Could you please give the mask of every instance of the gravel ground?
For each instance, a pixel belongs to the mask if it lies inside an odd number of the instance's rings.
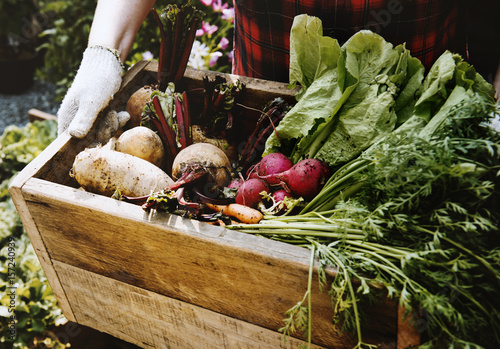
[[[55,101],[55,85],[42,81],[35,80],[34,84],[27,90],[20,94],[0,94],[0,134],[2,134],[7,126],[11,125],[24,126],[29,122],[28,115],[28,111],[33,108],[55,115],[59,107],[60,102]]]

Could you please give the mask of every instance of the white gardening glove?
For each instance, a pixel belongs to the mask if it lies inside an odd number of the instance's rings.
[[[106,107],[115,93],[119,90],[122,80],[123,67],[117,51],[100,46],[93,46],[87,48],[84,53],[82,61],[71,87],[64,98],[57,114],[58,120],[58,133],[62,134],[67,128],[71,136],[81,138],[87,135],[98,115],[100,111]]]

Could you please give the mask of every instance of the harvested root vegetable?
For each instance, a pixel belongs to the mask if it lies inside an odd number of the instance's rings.
[[[259,211],[253,208],[243,205],[237,203],[233,203],[226,205],[217,205],[208,203],[204,203],[207,207],[216,212],[220,212],[225,215],[230,216],[239,220],[240,222],[248,224],[257,224],[263,218],[263,214]]]
[[[259,163],[258,170],[258,174],[261,176],[277,173],[283,172],[291,168],[293,165],[292,161],[282,153],[271,153],[264,156]]]
[[[126,111],[130,114],[130,118],[125,127],[129,129],[141,125],[142,115],[143,109],[147,102],[151,101],[151,94],[154,90],[152,86],[147,85],[139,89],[130,96],[127,102]]]
[[[174,182],[166,173],[156,166],[147,161],[132,155],[100,147],[85,149],[76,156],[70,175],[86,190],[93,193],[109,196],[113,195],[118,188],[122,195],[136,197],[148,195],[153,191],[159,191],[164,189]]]
[[[192,139],[193,143],[209,143],[219,148],[224,151],[224,152],[231,161],[238,161],[238,155],[236,147],[228,142],[225,138],[209,137],[200,125],[192,125],[191,129],[192,135]]]
[[[307,200],[314,198],[322,188],[331,174],[329,166],[325,162],[315,159],[305,159],[298,162],[290,169],[280,173],[271,174],[266,176],[261,176],[260,178],[271,184],[281,182],[297,197],[301,197]]]
[[[270,189],[268,184],[264,181],[258,178],[253,178],[243,182],[243,183],[238,190],[235,199],[236,203],[244,205],[253,208],[257,207],[259,203],[262,199],[261,192],[268,192],[269,194]]]
[[[148,161],[161,168],[165,159],[165,152],[162,141],[158,134],[149,128],[142,126],[137,126],[122,133],[116,141],[115,150],[121,152],[136,156],[140,158]]]
[[[195,143],[181,150],[175,158],[172,167],[172,176],[175,180],[182,181],[182,186],[190,182],[182,179],[189,177],[191,173],[204,173],[205,175],[202,188],[210,193],[226,186],[231,180],[231,164],[225,153],[217,147],[208,143]],[[181,184],[170,186],[171,189],[181,185]],[[193,176],[198,179],[200,176]]]
[[[291,194],[284,189],[278,189],[272,193],[272,197],[277,205],[278,205],[275,214],[279,215],[285,213],[287,209],[287,205],[283,201],[287,198],[291,198],[292,196]]]

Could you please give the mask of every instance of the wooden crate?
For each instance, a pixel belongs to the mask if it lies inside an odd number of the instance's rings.
[[[285,343],[279,330],[283,325],[284,313],[303,298],[307,285],[310,253],[307,249],[229,230],[165,213],[148,213],[138,206],[82,191],[68,174],[76,154],[89,145],[92,135],[82,140],[72,138],[65,134],[59,137],[15,178],[10,188],[11,195],[45,273],[65,315],[69,320],[85,325],[145,348],[298,348],[304,337],[289,338]],[[386,301],[367,310],[371,321],[363,334],[366,342],[380,344],[387,348],[403,348],[409,344],[418,342],[418,336],[402,319],[401,311],[393,301]],[[314,348],[351,348],[357,343],[353,335],[335,333],[331,324],[333,315],[328,294],[319,291],[315,281],[312,307]],[[294,92],[279,83],[226,75],[228,79],[239,78],[246,86],[243,104],[261,110],[267,102],[278,96],[292,100]],[[139,87],[154,81],[157,64],[141,61],[125,75],[122,87],[110,106],[122,111],[129,96]],[[187,69],[183,83],[186,89],[201,87],[203,75],[212,76],[216,73]],[[249,111],[248,120],[255,120],[258,113]]]

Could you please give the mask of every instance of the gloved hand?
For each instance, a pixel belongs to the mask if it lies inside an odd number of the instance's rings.
[[[123,69],[121,61],[119,60],[118,53],[101,46],[93,46],[87,48],[84,53],[82,61],[71,87],[64,98],[60,108],[57,114],[58,120],[58,134],[62,134],[67,128],[71,136],[79,138],[86,136],[97,117],[100,111],[106,107],[113,96],[119,89],[121,84]]]

